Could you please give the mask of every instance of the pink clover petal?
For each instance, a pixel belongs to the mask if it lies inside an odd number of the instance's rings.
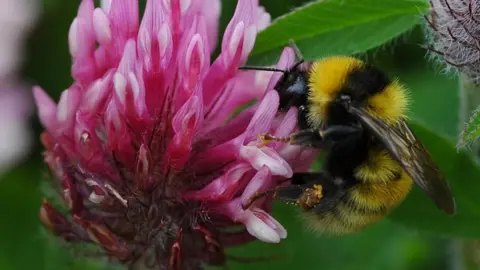
[[[103,77],[105,78],[100,78],[94,81],[86,91],[82,99],[80,106],[81,111],[88,115],[95,115],[98,111],[104,104],[108,96],[109,92],[112,81],[112,73],[110,72]]]
[[[260,6],[257,9],[257,18],[258,22],[257,23],[258,31],[261,31],[265,29],[271,22],[271,15],[267,12],[266,11],[264,7]]]
[[[258,239],[264,242],[269,243],[279,243],[281,239],[285,239],[287,237],[287,233],[284,227],[268,214],[260,209],[257,208],[252,210],[250,209],[243,212],[236,217],[237,220],[245,224],[247,231],[252,235]]]
[[[125,76],[129,73],[127,72],[133,71],[136,63],[137,58],[136,57],[136,43],[134,39],[129,39],[126,43],[124,49],[123,54],[118,67],[118,72]]]
[[[202,189],[197,191],[190,192],[184,195],[186,199],[200,199],[204,201],[217,200],[227,200],[234,196],[233,192],[237,192],[240,183],[242,179],[251,168],[250,164],[240,163],[233,167],[225,174],[215,179]]]
[[[245,142],[249,142],[256,139],[257,135],[268,131],[276,115],[279,104],[279,97],[277,91],[268,91],[266,95],[260,104],[248,126],[245,133]]]
[[[207,26],[208,32],[207,32],[209,48],[211,54],[215,50],[217,43],[218,30],[219,26],[219,22],[221,7],[221,0],[212,0],[210,1],[202,1],[201,13],[205,18]]]
[[[267,89],[267,85],[272,75],[271,72],[258,71],[260,72],[252,71],[245,72],[241,72],[225,86],[224,93],[221,100],[217,100],[216,104],[209,110],[208,119],[211,124],[216,126],[221,123],[239,107],[262,97],[265,95]],[[252,88],[252,81],[254,82],[254,86]]]
[[[94,10],[93,17],[93,25],[96,37],[96,38],[101,45],[109,45],[112,40],[112,31],[111,29],[109,20],[106,13],[105,13],[103,9],[97,8]]]
[[[288,70],[295,62],[295,53],[293,49],[289,47],[285,47],[283,50],[278,62],[276,66],[274,66],[278,69],[284,70]],[[268,84],[267,88],[269,89],[273,89],[275,85],[282,75],[282,74],[278,72],[274,72]]]
[[[50,97],[46,94],[42,88],[38,87],[33,87],[33,94],[38,108],[39,116],[41,122],[48,130],[53,131],[57,120],[56,116],[57,114],[57,106]]]
[[[107,13],[109,13],[111,5],[112,0],[100,0],[101,4],[100,5],[103,10]]]
[[[77,108],[80,102],[80,97],[81,95],[80,90],[76,85],[65,90],[61,95],[57,108],[56,115],[57,121],[59,125],[63,125],[65,127],[71,127],[73,124]],[[60,133],[62,129],[56,131]]]
[[[236,74],[239,65],[245,62],[246,58],[253,48],[257,32],[258,32],[257,26],[258,18],[256,10],[258,4],[258,0],[239,0],[232,19],[227,26],[222,40],[221,51],[220,55],[214,62],[205,80],[204,87],[207,91],[204,96],[206,106],[210,109],[216,99],[222,99],[217,95],[227,95],[230,94],[221,92],[226,83]]]
[[[279,234],[272,228],[251,212],[247,212],[243,217],[240,217],[240,221],[244,223],[249,233],[258,239],[264,242],[271,243],[279,243],[281,239]]]
[[[245,188],[245,189],[241,196],[242,204],[243,205],[245,205],[250,198],[257,192],[261,192],[268,188],[268,187],[272,186],[272,174],[268,166],[263,166],[255,175]]]
[[[260,170],[263,166],[267,166],[271,171],[272,175],[277,175],[287,177],[287,178],[292,176],[292,169],[288,163],[274,150],[267,147],[263,147],[259,148],[254,145],[249,145],[245,146],[241,146],[240,151],[240,157],[251,164],[254,169]]]
[[[282,121],[278,126],[274,133],[274,135],[280,137],[287,136],[293,133],[296,127],[297,117],[298,111],[296,107],[291,107],[287,112],[282,120]]]
[[[231,53],[233,49],[234,45],[233,44],[239,45],[238,41],[242,38],[239,37],[244,35],[246,29],[254,29],[256,34],[256,25],[253,24],[256,23],[256,15],[255,8],[258,7],[258,0],[239,0],[232,19],[228,25],[225,31],[222,43],[222,51],[227,51]],[[251,26],[255,26],[255,28],[250,28]],[[247,31],[252,32],[252,30]]]
[[[253,209],[250,209],[253,213],[263,221],[269,226],[275,230],[279,235],[281,239],[285,239],[287,236],[287,232],[285,228],[275,219],[269,214],[265,211],[259,208],[255,207],[251,208]]]

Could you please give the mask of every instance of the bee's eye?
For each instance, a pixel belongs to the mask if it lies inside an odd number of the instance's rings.
[[[351,104],[352,98],[351,100],[351,95],[345,94],[343,94],[339,96],[336,101],[340,104],[346,109],[349,110]]]
[[[347,94],[343,94],[338,97],[338,102],[346,104],[349,104],[351,101],[351,96]]]

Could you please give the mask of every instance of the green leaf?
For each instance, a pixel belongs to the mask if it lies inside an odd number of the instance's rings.
[[[448,140],[436,134],[430,130],[416,123],[411,122],[411,126],[439,166],[446,177],[451,189],[457,205],[457,214],[452,217],[446,215],[441,210],[437,209],[433,202],[419,187],[415,186],[404,202],[391,214],[389,218],[395,221],[403,224],[415,229],[447,236],[474,237],[480,237],[480,232],[479,228],[480,224],[480,193],[480,169],[477,167],[469,154],[464,152],[457,153],[455,145]]]
[[[424,0],[326,0],[312,3],[304,6],[276,19],[270,26],[259,34],[249,60],[249,64],[270,64],[275,61],[283,48],[287,45],[289,40],[293,38],[307,60],[331,54],[356,54],[381,45],[412,28],[417,23],[428,6]]]

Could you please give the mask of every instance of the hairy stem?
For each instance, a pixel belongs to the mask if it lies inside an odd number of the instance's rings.
[[[460,102],[459,115],[459,134],[461,134],[473,113],[480,105],[480,85],[474,83],[474,81],[464,74],[459,74],[459,98]],[[473,240],[465,239],[463,240],[452,240],[456,249],[452,257],[455,266],[451,268],[457,270],[467,270],[480,269],[480,240]],[[480,164],[480,140],[477,140],[471,144],[469,148],[477,164]]]
[[[459,134],[461,134],[465,127],[465,126],[469,121],[473,113],[480,105],[480,86],[474,83],[472,79],[467,76],[463,74],[460,74],[459,79],[459,99],[460,103],[459,116]],[[474,156],[477,163],[480,163],[480,139],[471,144],[469,148],[471,152]]]

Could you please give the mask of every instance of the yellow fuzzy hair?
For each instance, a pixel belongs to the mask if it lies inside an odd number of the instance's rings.
[[[398,121],[406,118],[408,109],[409,101],[410,101],[407,90],[397,80],[392,81],[384,90],[369,98],[367,108],[368,113],[374,117],[382,119],[388,123],[393,124],[398,123]]]
[[[412,180],[405,171],[402,171],[399,179],[385,183],[360,184],[355,188],[351,190],[350,196],[357,206],[367,209],[377,209],[382,206],[389,208],[394,206],[401,202],[409,192],[413,183]]]
[[[339,92],[345,85],[348,74],[354,69],[361,67],[365,63],[360,60],[353,57],[345,56],[331,56],[317,61],[313,64],[310,71],[309,84],[310,91],[308,99],[311,105],[308,120],[313,126],[318,127],[320,123],[328,118],[327,111],[328,104],[334,100]],[[395,79],[384,90],[369,98],[367,105],[367,112],[375,117],[380,118],[389,123],[396,123],[401,119],[406,117],[409,101],[408,94],[405,88]]]
[[[336,204],[335,209],[322,214],[310,212],[302,212],[301,216],[305,223],[307,228],[319,234],[332,235],[343,235],[364,230],[368,226],[380,220],[385,216],[404,199],[409,192],[413,183],[410,177],[402,170],[400,178],[395,181],[391,181],[387,183],[377,183],[373,184],[369,183],[359,184],[356,188],[351,190],[350,197],[353,205],[357,208],[373,211],[370,214],[359,212],[349,204],[341,203]],[[386,207],[386,212],[375,213],[375,211]]]
[[[309,87],[311,90],[308,98],[311,105],[308,119],[314,126],[318,126],[322,120],[327,119],[327,106],[335,97],[345,84],[347,76],[353,69],[361,66],[363,62],[355,58],[346,56],[334,56],[321,59],[317,61],[312,65],[309,76]]]
[[[369,150],[368,157],[361,165],[357,167],[354,173],[356,178],[365,183],[386,183],[391,181],[395,178],[396,174],[401,173],[403,169],[397,161],[395,161],[387,151],[382,149],[373,148]]]

